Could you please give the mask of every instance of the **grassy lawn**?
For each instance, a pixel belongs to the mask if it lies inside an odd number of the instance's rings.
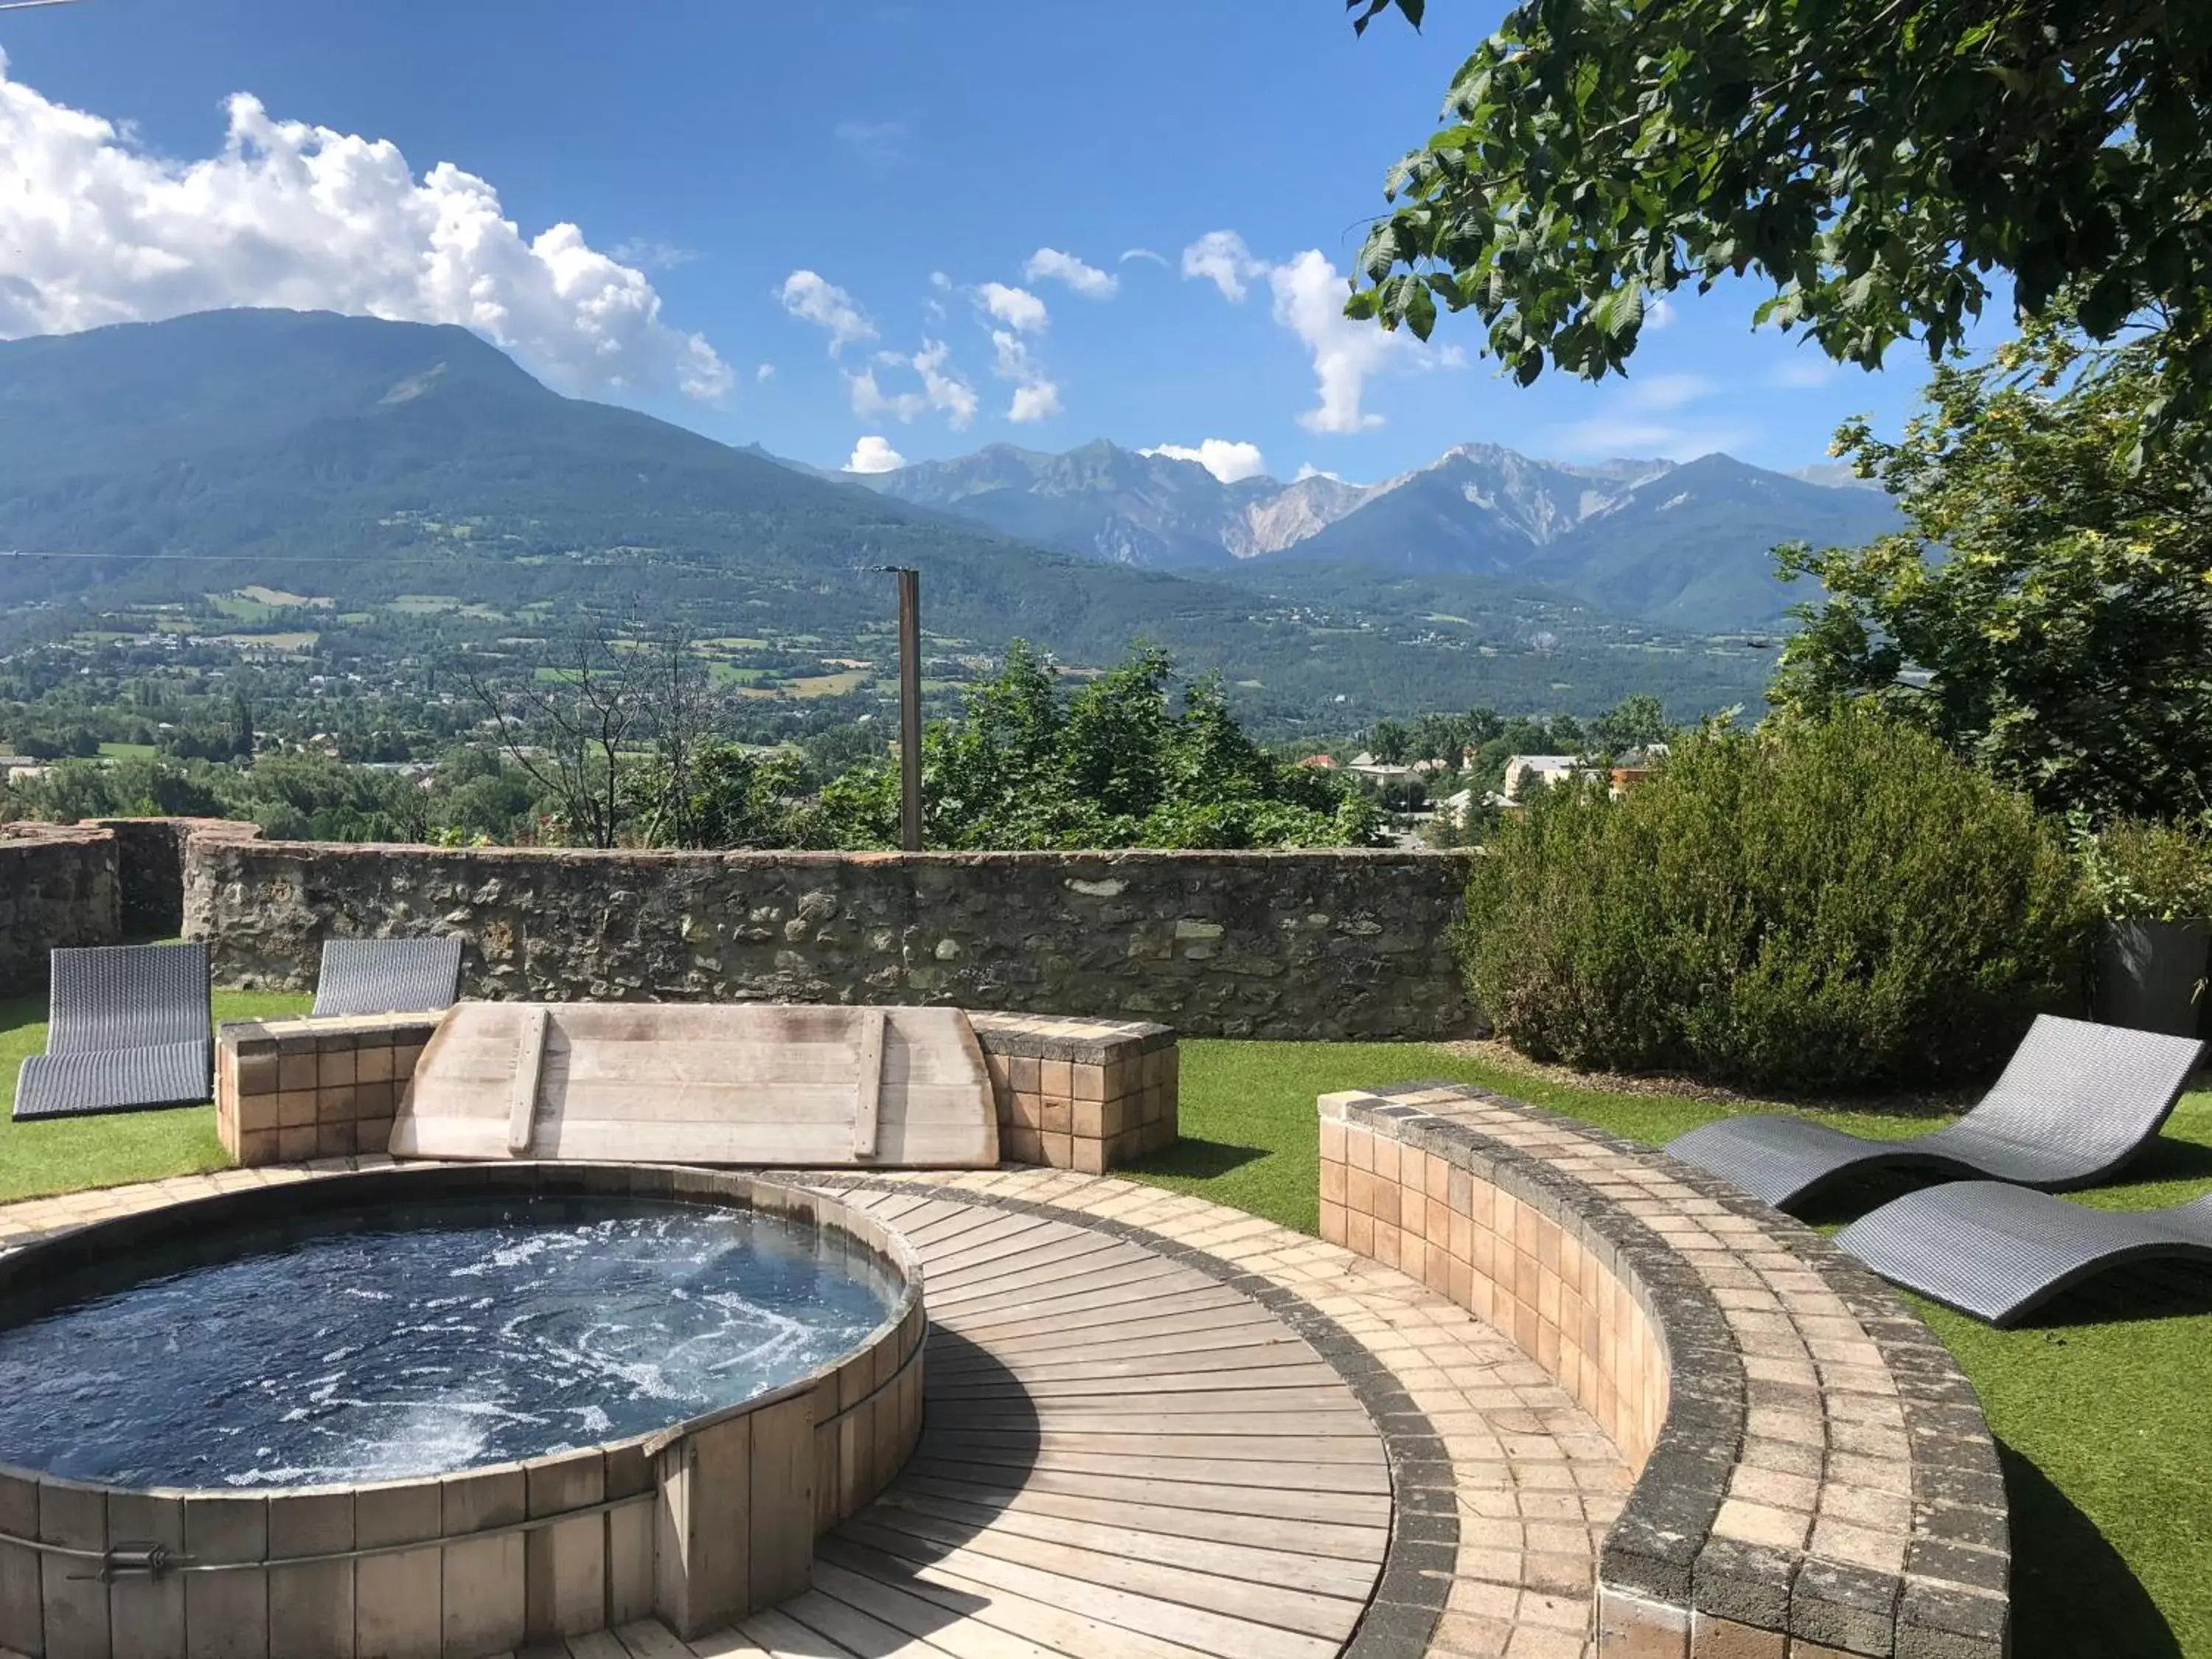
[[[173,1110],[114,1115],[21,1124],[0,1116],[0,1202],[222,1167],[225,1160],[216,1136],[213,1107],[205,1106]],[[43,996],[0,1000],[0,1088],[12,1106],[16,1072],[23,1057],[44,1051],[46,1002]],[[214,1013],[217,1021],[305,1012],[313,1000],[307,994],[216,992]]]
[[[2081,1292],[2029,1329],[2000,1333],[1925,1304],[1921,1310],[1972,1376],[2003,1448],[2014,1507],[2018,1651],[2024,1659],[2212,1656],[2212,1293],[2149,1279]],[[1316,1225],[1316,1094],[1431,1078],[1476,1083],[1653,1144],[1734,1109],[1678,1097],[1601,1091],[1420,1045],[1188,1042],[1182,1046],[1182,1144],[1132,1172],[1137,1178],[1203,1195],[1311,1232]],[[0,1119],[0,1201],[221,1166],[211,1107],[19,1126]],[[2160,1146],[2129,1182],[2079,1196],[2081,1201],[2125,1208],[2174,1203],[2212,1188],[2212,1093],[2186,1097]],[[43,1000],[0,1000],[0,1083],[10,1099],[17,1062],[44,1047]],[[217,1019],[304,1011],[305,995],[217,993]],[[1822,1119],[1868,1135],[1919,1133],[1937,1121],[1838,1112]],[[1891,1188],[1872,1187],[1848,1197],[1835,1218],[1866,1207]]]

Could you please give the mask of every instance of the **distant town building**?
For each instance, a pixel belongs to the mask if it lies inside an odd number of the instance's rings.
[[[1498,804],[1510,807],[1521,805],[1532,781],[1547,788],[1577,776],[1606,776],[1610,794],[1618,797],[1647,780],[1668,750],[1662,743],[1620,755],[1617,763],[1603,769],[1577,757],[1551,755],[1518,755],[1509,757],[1505,764]]]
[[[1506,760],[1500,793],[1507,803],[1518,805],[1531,780],[1545,787],[1564,781],[1584,769],[1577,757],[1559,755],[1515,755]]]
[[[1413,778],[1416,774],[1413,767],[1382,762],[1370,751],[1361,751],[1350,761],[1348,770],[1378,783]]]

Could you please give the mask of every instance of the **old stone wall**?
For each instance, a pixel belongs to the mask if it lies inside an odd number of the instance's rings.
[[[158,939],[176,937],[182,923],[184,851],[190,838],[198,835],[253,837],[259,834],[256,825],[216,818],[141,817],[84,820],[84,826],[110,831],[115,841],[122,936],[131,939]]]
[[[56,947],[112,945],[120,939],[120,909],[116,842],[102,830],[42,824],[0,825],[0,996],[24,994],[44,988],[48,978],[48,951]]]
[[[1165,1022],[1188,1035],[1437,1039],[1478,1030],[1449,945],[1466,872],[1462,854],[1386,851],[945,854],[642,853],[264,843],[196,835],[185,852],[184,933],[209,941],[218,981],[310,987],[324,938],[457,933],[465,937],[464,995],[493,998],[912,1002]]]

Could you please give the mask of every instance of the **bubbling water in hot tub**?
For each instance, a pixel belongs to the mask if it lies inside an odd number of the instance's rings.
[[[623,1200],[544,1199],[422,1205],[402,1215],[336,1217],[279,1238],[246,1237],[224,1258],[87,1297],[0,1333],[0,1462],[76,1480],[134,1485],[254,1488],[398,1480],[503,1462],[643,1434],[773,1389],[851,1350],[888,1316],[897,1291],[872,1259],[776,1214]]]

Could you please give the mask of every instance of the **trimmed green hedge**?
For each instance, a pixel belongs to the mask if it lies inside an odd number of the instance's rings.
[[[1712,730],[1682,743],[1654,779],[1616,801],[1596,781],[1553,790],[1508,823],[1475,866],[1461,948],[1471,994],[1503,1036],[1528,1054],[1596,1069],[1685,1072],[1715,1081],[1832,1091],[1946,1082],[1989,1074],[2011,1049],[2036,1012],[2079,1006],[2079,950],[2087,915],[2081,884],[2057,835],[2025,801],[1960,762],[1929,735],[1862,708],[1757,732]]]

